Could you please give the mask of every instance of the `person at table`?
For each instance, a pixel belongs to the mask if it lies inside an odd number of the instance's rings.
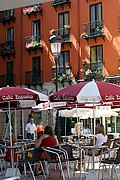
[[[83,131],[85,135],[86,134],[91,134],[91,130],[88,124],[86,124],[86,126]]]
[[[25,128],[25,138],[33,140],[35,139],[37,131],[37,128],[35,124],[34,123],[34,116],[31,114],[29,117],[29,124],[28,122]]]
[[[107,140],[107,136],[105,134],[104,126],[101,124],[97,124],[96,128],[95,129],[95,137],[91,140],[89,144],[87,144],[87,146],[91,146],[94,145],[99,146],[103,145],[103,142],[104,144]],[[100,149],[95,149],[94,152],[95,156],[99,155],[100,151]],[[87,153],[88,156],[92,156],[93,154],[92,150],[90,148]],[[79,160],[76,168],[79,169],[80,169],[80,163]],[[80,145],[84,145],[84,146],[86,145],[82,144]]]
[[[37,138],[39,139],[41,135],[45,134],[44,133],[43,121],[40,117],[39,120],[37,127]]]
[[[35,145],[35,147],[40,147],[45,146],[43,147],[50,146],[54,146],[58,144],[58,140],[56,135],[55,135],[53,130],[51,126],[46,126],[44,130],[44,134],[39,138]]]
[[[105,133],[104,127],[105,126],[101,124],[97,124],[97,126],[95,128],[95,136],[90,142],[88,145],[90,145],[93,146],[91,145],[102,146],[106,141],[107,143],[107,137]],[[93,150],[95,151],[95,155],[98,155],[100,152],[100,150],[98,149]],[[89,150],[88,153],[88,155],[92,155],[92,150]]]
[[[96,128],[95,126],[95,137],[92,141],[91,139],[90,145],[95,145],[93,144],[97,145],[98,145],[98,146],[103,144],[103,143],[107,141],[107,137],[105,133],[104,125],[100,124],[97,124]],[[94,139],[95,139],[95,143],[94,144]]]
[[[42,147],[47,147],[50,146],[48,147],[56,146],[58,144],[58,140],[56,135],[55,135],[53,130],[51,126],[46,126],[44,129],[44,134],[40,136],[40,137],[36,142],[35,146],[36,148],[44,146]],[[46,159],[45,155],[43,152],[40,158],[42,159]],[[38,175],[38,166],[36,165],[35,175]]]

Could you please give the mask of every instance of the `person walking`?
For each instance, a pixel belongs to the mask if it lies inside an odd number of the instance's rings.
[[[39,139],[41,135],[45,134],[44,133],[44,130],[43,121],[40,117],[39,120],[37,127],[37,139]]]
[[[29,121],[26,126],[25,129],[25,138],[34,140],[37,136],[37,128],[34,122],[34,118],[33,114],[30,114],[29,117]]]

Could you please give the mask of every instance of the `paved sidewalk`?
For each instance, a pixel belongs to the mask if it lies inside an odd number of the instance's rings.
[[[103,175],[103,180],[108,180],[110,179],[109,176],[108,172],[103,172],[102,168],[101,170],[97,169],[98,165],[96,165],[96,171],[95,169],[96,174],[94,174],[90,173],[93,175],[92,177],[89,173],[89,175],[88,177],[88,172],[91,173],[89,172],[93,172],[92,171],[88,171],[86,174],[86,178],[85,175],[85,174],[82,170],[82,179],[80,177],[80,171],[76,171],[75,173],[75,177],[73,174],[73,168],[70,169],[70,177],[71,175],[70,179],[72,180],[101,180],[102,178],[102,173]],[[51,168],[50,175],[48,178],[50,180],[62,180],[62,176],[61,178],[60,175],[58,168],[57,170],[54,170],[54,168]],[[20,179],[23,180],[33,180],[33,179],[30,173],[29,174],[28,172],[26,177],[23,175],[22,174]],[[44,176],[36,176],[36,180],[43,180],[46,179],[42,177]],[[68,176],[66,170],[66,169],[64,170],[65,174],[65,179],[68,180]],[[1,177],[0,175],[0,180],[4,180],[5,178],[5,177],[3,174]],[[114,180],[117,180],[117,178],[118,177],[114,176]],[[120,168],[118,168],[119,174],[120,172]],[[98,171],[99,173],[99,179],[98,176]]]

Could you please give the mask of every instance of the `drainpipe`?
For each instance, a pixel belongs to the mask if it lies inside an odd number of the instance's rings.
[[[22,18],[22,8],[20,8],[20,60],[19,58],[20,62],[20,85],[22,88],[22,80],[23,70],[23,66],[22,68],[23,64],[23,48],[22,50],[23,46],[23,38],[22,40],[23,36],[23,35],[22,31],[23,33],[22,28],[22,23],[23,25]]]
[[[77,69],[78,73],[78,80],[80,77],[80,0],[77,0],[77,19],[78,29],[77,27],[78,31],[78,71]]]

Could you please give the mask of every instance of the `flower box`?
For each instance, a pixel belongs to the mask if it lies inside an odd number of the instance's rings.
[[[38,42],[39,41],[32,41],[28,43],[27,42],[25,46],[26,50],[33,49],[40,47],[43,47],[42,41]]]
[[[31,7],[26,7],[22,9],[24,14],[27,15],[29,15],[33,13],[42,12],[42,7],[39,3],[38,5],[30,6]]]

